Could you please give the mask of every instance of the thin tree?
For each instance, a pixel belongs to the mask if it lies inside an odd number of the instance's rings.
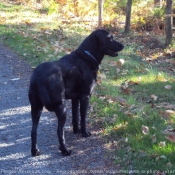
[[[165,21],[166,35],[166,39],[165,44],[166,48],[170,43],[171,45],[172,39],[172,22],[171,18],[172,8],[172,0],[167,0],[166,3],[165,17]]]
[[[165,45],[166,47],[170,45],[168,44],[171,44],[172,40],[172,32],[173,34],[172,29],[172,22],[171,18],[172,8],[172,0],[167,0],[166,3],[165,17],[165,21],[166,35]]]
[[[98,27],[101,27],[102,26],[103,14],[103,0],[98,0]]]
[[[129,33],[130,29],[130,24],[131,14],[132,0],[128,0],[127,5],[126,15],[125,28],[125,33]]]

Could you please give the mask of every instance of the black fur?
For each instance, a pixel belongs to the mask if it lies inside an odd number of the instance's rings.
[[[82,43],[77,49],[70,54],[66,55],[57,61],[50,62],[46,62],[39,65],[34,71],[31,77],[29,92],[29,99],[31,106],[32,123],[31,140],[31,152],[34,157],[41,154],[36,145],[37,141],[37,128],[42,110],[44,105],[49,111],[54,111],[58,119],[58,127],[57,132],[60,145],[60,149],[63,155],[70,155],[71,151],[67,150],[65,146],[64,131],[63,132],[66,116],[65,99],[72,99],[72,116],[73,132],[76,134],[81,132],[83,137],[88,137],[92,134],[86,130],[86,121],[87,113],[89,102],[90,95],[96,82],[97,72],[104,55],[108,55],[114,57],[118,55],[117,52],[121,51],[124,46],[120,43],[114,40],[112,36],[106,31],[102,29],[98,29],[91,33]],[[79,112],[81,117],[80,124],[80,130],[79,127]]]

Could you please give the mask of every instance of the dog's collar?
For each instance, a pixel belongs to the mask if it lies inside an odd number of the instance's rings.
[[[89,56],[98,64],[99,64],[95,58],[89,51],[85,51],[85,53]]]

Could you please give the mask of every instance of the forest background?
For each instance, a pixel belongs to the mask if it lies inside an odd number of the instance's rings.
[[[20,0],[0,0],[0,41],[8,46],[29,62],[33,68],[42,62],[56,60],[76,49],[83,39],[96,28],[103,27],[114,35],[114,37],[125,45],[125,49],[120,54],[117,58],[105,57],[99,71],[98,78],[98,84],[91,99],[90,113],[89,113],[91,124],[99,127],[104,138],[109,147],[109,157],[117,164],[120,169],[131,171],[135,170],[152,173],[156,169],[155,174],[169,174],[170,171],[175,171],[175,160],[174,156],[175,148],[174,144],[175,140],[175,135],[174,131],[175,125],[175,79],[174,75],[175,71],[175,48],[173,26],[175,20],[173,16],[174,6],[172,0],[147,0],[143,1],[139,0],[106,0],[102,1],[90,0],[30,0],[26,1]],[[126,30],[127,12],[131,9],[129,17],[129,30]],[[171,39],[169,44],[167,44],[167,30],[170,28]],[[170,4],[169,9],[170,15],[166,15],[167,4]],[[166,23],[166,18],[170,19],[170,23]]]

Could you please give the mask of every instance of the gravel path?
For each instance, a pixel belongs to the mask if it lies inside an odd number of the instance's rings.
[[[27,95],[29,79],[32,71],[29,65],[22,60],[18,58],[18,56],[6,47],[0,44],[0,174],[61,174],[68,174],[72,175],[81,174],[116,174],[117,170],[114,164],[109,160],[106,161],[107,156],[106,155],[107,148],[105,146],[104,142],[99,136],[100,130],[93,128],[93,126],[89,126],[93,135],[88,138],[83,138],[79,135],[74,135],[72,132],[70,108],[69,101],[67,105],[68,109],[68,117],[65,128],[65,135],[67,148],[72,150],[72,155],[67,157],[63,157],[58,149],[58,141],[56,132],[57,126],[57,119],[53,112],[51,113],[44,110],[41,117],[38,129],[38,145],[41,151],[41,155],[37,157],[31,157],[30,149],[30,139],[31,123],[30,108]]]

